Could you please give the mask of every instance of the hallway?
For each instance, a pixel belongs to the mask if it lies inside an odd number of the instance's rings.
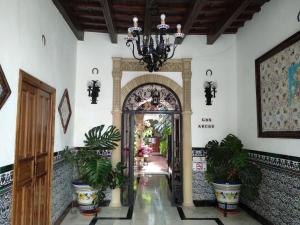
[[[242,211],[237,214],[230,215],[226,218],[223,217],[223,214],[213,207],[200,207],[180,208],[172,207],[169,198],[170,193],[165,175],[148,175],[140,177],[140,180],[132,216],[132,219],[127,218],[130,213],[128,207],[114,208],[104,207],[99,215],[102,218],[92,222],[92,217],[83,217],[77,210],[69,213],[61,225],[107,225],[111,224],[116,225],[122,224],[123,225],[193,225],[254,225],[260,225],[257,221],[250,217],[246,212]]]
[[[168,175],[168,166],[166,158],[160,155],[156,155],[150,154],[149,159],[148,157],[147,163],[143,163],[145,164],[140,168],[139,169],[136,165],[135,168],[135,176],[142,175],[152,174],[161,175]]]

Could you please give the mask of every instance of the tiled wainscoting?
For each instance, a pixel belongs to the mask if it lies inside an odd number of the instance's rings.
[[[56,153],[55,152],[54,161],[54,165],[52,184],[52,221],[53,225],[54,223],[62,214],[68,206],[73,200],[73,190],[72,183],[73,173],[73,169],[71,165],[66,163],[65,163],[60,154],[60,152]]]
[[[204,148],[193,148],[192,150],[193,162],[193,182],[192,186],[193,192],[193,199],[199,201],[214,201],[215,199],[214,191],[212,185],[210,185],[207,181],[205,177],[205,173],[204,171],[206,166],[206,162],[205,158],[206,156],[206,152]]]
[[[300,158],[274,154],[258,152],[256,151],[250,151],[249,153],[252,160],[256,162],[261,166],[263,178],[259,193],[260,193],[259,197],[255,202],[250,202],[243,199],[242,202],[257,213],[262,216],[275,225],[300,225]]]
[[[263,174],[263,178],[259,192],[260,193],[259,198],[252,202],[242,199],[242,203],[257,214],[263,217],[268,224],[281,225],[300,225],[300,158],[276,154],[266,153],[258,151],[249,151],[249,155],[251,159],[260,166]],[[208,184],[205,178],[205,173],[201,169],[202,164],[205,166],[205,162],[201,163],[196,172],[195,169],[195,165],[205,157],[205,150],[202,148],[193,148],[193,163],[194,167],[193,172],[193,199],[196,201],[208,201],[215,200],[213,189],[210,184]]]
[[[3,225],[8,225],[10,224],[11,206],[12,190],[13,172],[13,168],[12,164],[7,166],[3,167],[0,168],[0,224]]]
[[[53,185],[52,194],[52,222],[54,223],[72,201],[72,187],[71,183],[73,172],[72,167],[64,162],[61,158],[60,152],[56,152],[54,155],[54,163],[53,180],[52,187]],[[0,168],[0,225],[10,225],[11,208],[12,192],[12,186],[13,166],[11,165]]]

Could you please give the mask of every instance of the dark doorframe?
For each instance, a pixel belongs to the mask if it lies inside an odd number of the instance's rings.
[[[181,205],[182,201],[183,191],[182,184],[183,186],[182,167],[183,169],[182,160],[182,116],[181,112],[177,111],[126,111],[122,113],[122,132],[121,157],[123,163],[129,167],[127,171],[129,178],[128,186],[124,188],[121,192],[121,196],[122,204],[130,206],[134,203],[134,143],[135,121],[135,114],[170,114],[172,121],[172,136],[171,140],[172,156],[171,160],[172,164],[171,168],[172,174],[169,173],[168,180],[170,187],[172,199],[170,198],[172,205]],[[178,130],[175,130],[176,125],[175,124],[175,116],[176,114],[180,125]],[[179,141],[175,142],[179,145],[175,146],[174,139],[177,131]],[[177,154],[174,153],[177,146],[179,148]],[[179,153],[179,158],[175,159],[173,155],[178,155]],[[177,165],[177,169],[175,169],[175,165],[179,160],[179,165]],[[128,151],[129,157],[124,157],[127,153]],[[126,148],[129,143],[129,149]]]

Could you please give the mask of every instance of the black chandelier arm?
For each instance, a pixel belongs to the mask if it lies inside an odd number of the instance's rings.
[[[139,55],[143,55],[141,48],[140,34],[138,33],[136,34],[137,38],[135,41],[136,41],[136,45],[137,49]]]
[[[132,46],[132,53],[134,58],[138,60],[142,60],[143,58],[144,57],[139,58],[136,56],[135,51],[135,47],[133,46],[135,46],[132,40],[128,40],[126,43],[126,46],[130,47],[131,44]]]
[[[173,58],[175,54],[176,49],[178,45],[177,41],[183,38],[184,34],[181,31],[181,26],[179,23],[177,26],[177,33],[175,33],[175,39],[173,44],[170,44],[170,38],[169,40],[170,33],[168,32],[169,28],[169,25],[165,24],[165,14],[161,14],[161,23],[157,26],[157,30],[154,34],[148,33],[142,33],[142,28],[138,27],[138,18],[136,17],[133,18],[133,22],[134,26],[128,28],[128,35],[126,44],[129,48],[132,44],[132,54],[135,59],[139,60],[140,64],[146,63],[145,69],[150,72],[157,71],[165,64],[167,60]]]
[[[175,53],[176,47],[177,49],[177,44],[175,44],[175,40],[173,46],[173,51],[171,56],[166,58],[166,60],[173,58],[173,57]]]

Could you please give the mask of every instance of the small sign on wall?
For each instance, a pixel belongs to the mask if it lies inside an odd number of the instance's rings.
[[[192,151],[193,155],[192,159],[193,163],[193,171],[196,172],[202,172],[206,171],[207,167],[206,156],[206,152],[204,148],[193,148]]]
[[[193,162],[193,171],[197,172],[195,171],[205,172],[207,169],[207,163],[205,162]]]
[[[203,122],[197,126],[199,127],[197,128],[215,128],[215,126],[212,122],[212,119],[210,118],[202,118],[201,122]]]

